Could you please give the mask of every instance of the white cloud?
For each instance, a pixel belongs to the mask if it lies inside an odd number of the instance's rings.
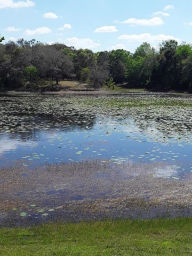
[[[8,32],[17,32],[21,30],[22,29],[17,28],[13,26],[9,26],[11,27],[7,27],[5,30]]]
[[[50,28],[46,27],[40,27],[38,28],[37,28],[33,30],[28,29],[24,32],[28,35],[39,35],[48,34],[52,32]]]
[[[117,32],[118,31],[116,27],[117,26],[103,26],[98,28],[94,31],[97,33],[110,33]]]
[[[65,40],[65,44],[69,46],[73,46],[78,49],[82,48],[83,49],[94,49],[100,46],[101,45],[97,42],[96,42],[89,38],[83,38],[71,37],[73,38],[69,38]]]
[[[170,14],[166,12],[160,11],[155,12],[153,15],[156,16],[168,16],[166,17],[170,16]]]
[[[33,147],[37,146],[37,143],[33,142],[20,142],[16,140],[11,140],[6,138],[2,138],[1,140],[0,138],[0,155],[1,155],[6,152],[10,151],[15,150],[19,147]]]
[[[122,49],[127,50],[127,47],[123,44],[115,44],[117,45],[112,45],[114,46],[110,47],[110,50],[115,50]]]
[[[163,41],[170,40],[175,40],[180,41],[179,39],[174,37],[174,36],[162,34],[153,35],[149,33],[144,33],[142,34],[125,34],[118,37],[119,40],[125,40],[129,42],[137,42],[141,43],[144,42],[155,43],[159,43]]]
[[[153,17],[155,18],[147,19],[142,19],[130,18],[122,22],[124,24],[136,25],[143,26],[159,26],[165,23],[163,21],[160,17]]]
[[[23,1],[19,1],[15,2],[14,0],[0,0],[0,9],[7,8],[23,8],[32,7],[36,4],[33,1],[29,0]]]
[[[44,18],[49,19],[57,19],[58,17],[55,13],[51,12],[47,12],[49,13],[45,13],[43,16]]]
[[[65,25],[57,29],[60,31],[62,31],[66,29],[71,29],[72,27],[72,25],[70,24],[63,24]]]
[[[175,8],[174,5],[168,5],[164,7],[164,11],[173,10]]]
[[[183,23],[186,25],[192,26],[192,22],[185,22],[187,23]]]
[[[12,41],[16,42],[18,40],[14,37],[10,37],[9,36],[8,41]]]

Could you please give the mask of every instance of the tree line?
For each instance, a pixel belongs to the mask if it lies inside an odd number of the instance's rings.
[[[50,83],[58,86],[60,80],[77,80],[86,83],[95,88],[99,88],[105,85],[113,88],[115,84],[127,88],[145,88],[149,90],[162,91],[174,90],[179,91],[187,91],[192,92],[192,45],[184,43],[180,44],[174,40],[165,41],[161,43],[159,50],[155,50],[149,43],[143,43],[137,48],[134,53],[121,49],[109,51],[103,51],[95,53],[87,49],[83,49],[77,50],[72,47],[68,47],[63,44],[57,43],[50,45],[33,40],[28,41],[21,39],[16,42],[10,41],[4,44],[0,43],[0,89],[5,90],[14,89],[22,87],[26,88],[35,88],[35,85]],[[4,38],[0,38],[0,42],[3,41]]]

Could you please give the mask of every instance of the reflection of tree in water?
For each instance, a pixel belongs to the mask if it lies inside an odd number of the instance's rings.
[[[96,117],[93,113],[87,113],[80,110],[74,109],[68,107],[64,104],[59,104],[55,105],[48,101],[49,104],[42,106],[42,102],[40,99],[32,98],[25,99],[22,101],[16,97],[11,100],[7,101],[1,101],[0,111],[1,115],[0,126],[0,130],[8,133],[10,138],[19,138],[25,141],[29,139],[36,140],[38,139],[40,129],[41,130],[45,130],[58,129],[62,131],[71,131],[75,129],[92,129],[95,123]]]

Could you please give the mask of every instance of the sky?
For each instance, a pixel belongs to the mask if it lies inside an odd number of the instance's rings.
[[[0,0],[0,35],[5,37],[6,41],[12,40],[15,41],[21,38],[28,40],[35,39],[42,42],[50,44],[56,42],[63,43],[69,46],[73,46],[78,49],[81,48],[87,48],[95,51],[99,51],[117,49],[125,49],[133,52],[142,42],[149,42],[152,46],[157,48],[162,41],[171,39],[175,39],[180,43],[184,42],[191,43],[192,39],[192,0],[43,0]]]

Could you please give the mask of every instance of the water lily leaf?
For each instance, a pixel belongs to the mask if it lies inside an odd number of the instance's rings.
[[[77,155],[81,155],[83,152],[84,151],[80,151],[76,152]]]
[[[44,217],[46,217],[50,214],[46,213],[43,213],[42,216]]]
[[[43,209],[41,209],[37,211],[39,212],[37,213],[42,213],[46,210]]]
[[[27,213],[25,212],[21,212],[20,215],[22,217],[26,217],[27,215]]]
[[[47,210],[50,212],[54,212],[56,210],[52,209]]]

